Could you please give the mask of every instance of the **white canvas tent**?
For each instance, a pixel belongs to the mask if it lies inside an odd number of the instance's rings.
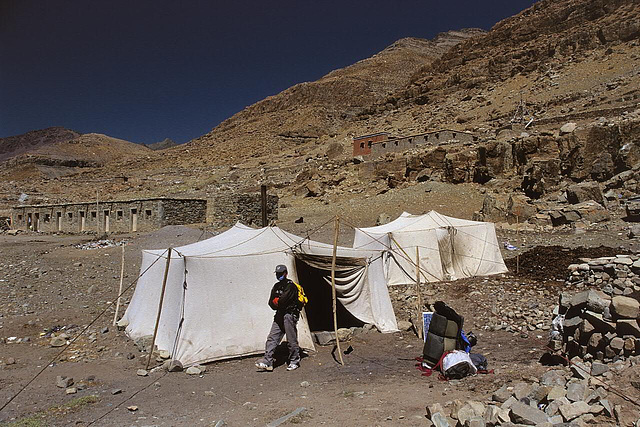
[[[262,353],[274,314],[267,304],[270,291],[275,280],[274,267],[279,264],[287,265],[291,279],[297,282],[299,272],[310,278],[310,270],[322,273],[324,277],[314,281],[315,286],[326,286],[331,262],[332,246],[296,236],[275,227],[254,229],[238,223],[226,232],[203,241],[177,248],[172,252],[164,301],[160,318],[156,343],[159,349],[169,351],[173,358],[181,361],[184,366],[228,358]],[[381,332],[397,331],[396,320],[386,286],[381,258],[377,252],[338,247],[338,262],[336,284],[339,301],[349,313],[362,322],[375,324]],[[153,335],[166,263],[166,250],[144,250],[141,268],[142,275],[123,318],[129,323],[125,331],[132,339]],[[298,324],[300,346],[312,350],[313,343],[307,322],[304,316]],[[328,311],[326,317],[333,315]]]
[[[416,283],[416,247],[418,249],[421,272],[421,281],[430,282],[496,274],[507,272],[497,241],[494,224],[485,222],[472,221],[445,216],[433,211],[423,215],[412,215],[405,212],[392,222],[380,226],[365,228],[356,228],[353,247],[360,250],[376,250],[384,252],[384,269],[388,285]]]

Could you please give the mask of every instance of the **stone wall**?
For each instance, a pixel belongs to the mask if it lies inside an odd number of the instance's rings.
[[[12,211],[12,227],[17,229],[47,232],[80,233],[84,232],[99,233],[113,233],[139,231],[148,231],[160,228],[166,225],[185,224],[196,222],[204,222],[206,210],[206,200],[156,198],[125,201],[111,201],[95,203],[80,203],[45,205],[35,205],[15,206]]]
[[[249,193],[245,194],[230,194],[216,195],[209,200],[209,204],[207,212],[207,223],[212,225],[215,228],[232,226],[239,221],[246,225],[261,227],[262,223],[261,194],[256,194]],[[274,195],[267,195],[267,216],[268,222],[274,221],[278,219],[278,196]]]
[[[585,360],[596,360],[606,362],[615,361],[625,357],[640,354],[640,327],[638,320],[640,313],[640,258],[637,254],[584,260],[582,264],[573,264],[569,266],[570,275],[567,281],[571,285],[591,288],[574,295],[561,293],[557,314],[564,317],[562,334],[556,334],[549,344],[553,350],[563,350],[571,357],[579,356]]]
[[[171,199],[167,199],[162,202],[163,211],[162,216],[163,225],[193,224],[206,222],[207,206],[207,200],[191,199],[185,200]]]
[[[401,152],[413,149],[420,146],[427,144],[435,146],[445,143],[469,143],[477,141],[477,137],[471,133],[453,130],[441,130],[439,131],[398,138],[393,138],[380,142],[373,143],[371,146],[371,157],[376,158],[390,152]]]

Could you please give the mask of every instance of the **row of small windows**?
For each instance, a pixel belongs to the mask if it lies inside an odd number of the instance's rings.
[[[440,135],[438,131],[437,133],[432,134],[435,138],[436,139],[440,139]],[[371,140],[367,142],[367,147],[371,149],[373,143]],[[451,138],[454,139],[458,136],[456,132],[452,132],[451,134]],[[409,144],[413,144],[414,142],[413,138],[410,138],[407,140]],[[363,149],[365,148],[365,142],[361,142],[360,144],[360,148]],[[397,141],[394,141],[394,146],[398,146],[399,145],[399,141],[395,140]],[[386,142],[381,143],[382,148],[386,148]],[[473,136],[473,141],[477,140],[477,136]]]
[[[123,210],[116,210],[116,219],[119,220],[123,219]],[[145,212],[145,218],[152,218],[152,210],[148,209]],[[44,214],[44,222],[49,223],[51,219],[51,214]],[[93,220],[97,219],[97,211],[91,211],[90,214]],[[73,212],[67,212],[68,221],[73,219]],[[23,215],[18,213],[17,218],[19,222],[23,221]],[[84,218],[86,212],[82,211],[78,211],[81,218]],[[62,212],[57,212],[57,218],[62,218]],[[104,212],[104,216],[109,216],[110,211],[106,210]],[[132,212],[134,215],[137,211],[133,208]]]

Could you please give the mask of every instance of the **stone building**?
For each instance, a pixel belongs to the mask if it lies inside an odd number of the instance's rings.
[[[251,193],[229,194],[222,193],[212,196],[209,200],[207,219],[207,224],[209,224],[214,228],[230,227],[239,221],[246,225],[257,227],[262,227],[262,206],[261,195],[258,193]],[[278,196],[269,194],[267,197],[267,221],[270,223],[278,219]]]
[[[373,134],[365,135],[353,138],[353,157],[361,155],[364,156],[370,155],[372,150],[373,144],[381,143],[390,139],[397,138],[391,134],[387,132],[381,132]]]
[[[412,149],[422,145],[439,145],[445,143],[470,143],[478,140],[477,136],[473,135],[472,133],[448,129],[445,129],[422,134],[402,137],[395,137],[387,133],[382,133],[353,138],[353,148],[354,156],[361,155],[375,158],[390,152],[400,152]]]
[[[69,233],[96,232],[100,233],[146,231],[157,229],[169,225],[200,223],[206,222],[207,206],[207,201],[199,199],[150,198],[124,201],[113,201],[36,205],[28,205],[16,206],[12,209],[11,220],[13,229],[19,229],[46,232],[62,232]]]

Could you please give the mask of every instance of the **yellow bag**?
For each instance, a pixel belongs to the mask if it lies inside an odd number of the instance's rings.
[[[298,283],[293,282],[296,286],[298,290],[298,301],[300,308],[304,307],[308,302],[308,298],[307,298],[301,285],[297,284]]]

